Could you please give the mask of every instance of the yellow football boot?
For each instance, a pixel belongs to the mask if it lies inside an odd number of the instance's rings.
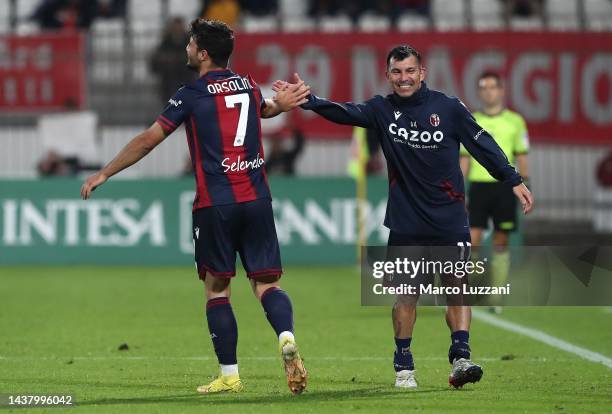
[[[218,378],[217,378],[207,385],[202,385],[197,388],[197,392],[202,393],[213,393],[232,392],[237,393],[243,390],[243,385],[240,379],[239,375],[230,375],[224,376],[220,374]]]

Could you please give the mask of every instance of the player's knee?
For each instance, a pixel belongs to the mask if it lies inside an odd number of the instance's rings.
[[[418,295],[398,295],[395,302],[394,307],[394,311],[400,313],[405,313],[412,312],[416,309],[416,305],[418,301]]]
[[[222,296],[229,297],[230,293],[229,289],[231,278],[224,278],[216,277],[212,275],[208,275],[205,281],[205,287],[207,298],[219,297]]]
[[[280,281],[280,275],[268,275],[260,277],[256,279],[251,279],[252,284],[254,293],[259,301],[264,293],[269,289],[274,287],[276,288],[280,287],[279,279]]]

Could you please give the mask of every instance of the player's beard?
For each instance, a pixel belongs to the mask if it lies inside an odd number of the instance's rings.
[[[199,72],[199,68],[196,64],[192,63],[188,58],[187,64],[186,62],[186,67],[191,70],[195,72]]]
[[[198,63],[194,63],[189,55],[187,55],[187,58],[186,67],[191,70],[195,72],[199,72],[199,65],[196,64]]]

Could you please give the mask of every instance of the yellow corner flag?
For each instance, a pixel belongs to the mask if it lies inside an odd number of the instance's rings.
[[[352,140],[350,150],[351,153],[347,169],[348,175],[357,180],[365,177],[366,173],[366,165],[369,159],[369,152],[367,142],[367,133],[366,129],[360,127],[356,127],[353,129]]]
[[[361,262],[361,247],[367,243],[366,230],[366,220],[365,216],[366,212],[367,194],[367,182],[366,165],[370,156],[367,143],[367,133],[366,129],[359,127],[354,127],[353,132],[351,146],[351,154],[347,170],[348,174],[356,180],[357,231],[356,256],[358,266]]]

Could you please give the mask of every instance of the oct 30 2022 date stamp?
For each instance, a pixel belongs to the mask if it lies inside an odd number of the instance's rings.
[[[30,407],[71,407],[77,405],[73,395],[63,394],[16,394],[0,394],[0,407],[16,408],[23,407],[23,408]]]

